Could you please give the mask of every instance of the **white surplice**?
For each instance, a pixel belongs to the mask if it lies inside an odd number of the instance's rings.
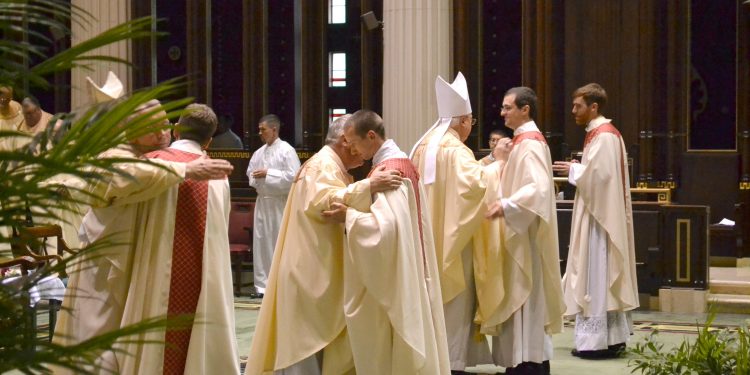
[[[288,194],[296,173],[300,166],[300,161],[294,148],[286,142],[277,138],[271,145],[265,144],[253,154],[248,166],[247,173],[250,185],[256,189],[257,196],[254,214],[253,237],[253,264],[254,286],[259,293],[264,293],[266,288],[274,251]],[[260,169],[267,169],[267,174],[265,178],[254,178],[251,173]]]

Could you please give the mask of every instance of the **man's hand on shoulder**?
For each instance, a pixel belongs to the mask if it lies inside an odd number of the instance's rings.
[[[371,193],[383,192],[385,191],[394,190],[401,186],[402,182],[401,172],[394,170],[386,170],[385,166],[378,166],[373,172],[369,178],[370,182],[370,189]]]
[[[227,177],[233,171],[233,166],[228,161],[220,159],[210,159],[202,157],[186,163],[185,179],[201,180],[222,179]]]

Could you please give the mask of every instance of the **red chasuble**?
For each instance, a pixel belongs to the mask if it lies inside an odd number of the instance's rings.
[[[208,181],[201,181],[186,180],[179,185],[176,211],[169,296],[168,309],[167,313],[169,317],[184,314],[195,314],[198,301],[201,291],[203,257],[208,199]],[[163,366],[163,374],[183,374],[190,341],[191,329],[171,330],[167,329],[165,339],[166,343]],[[200,155],[173,149],[151,152],[146,157],[177,162],[187,162],[197,159]]]

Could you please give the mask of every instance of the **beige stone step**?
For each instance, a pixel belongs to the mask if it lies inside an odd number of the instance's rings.
[[[713,308],[716,312],[729,313],[733,313],[750,314],[750,295],[725,294],[719,293],[709,293],[707,296],[707,311],[711,311]]]
[[[709,289],[711,293],[720,294],[745,295],[750,296],[750,281],[724,280],[712,280],[709,285]]]
[[[750,295],[750,268],[724,267],[710,267],[710,274],[709,289],[711,293],[720,294]]]

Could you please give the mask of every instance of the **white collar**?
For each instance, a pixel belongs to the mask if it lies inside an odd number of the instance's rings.
[[[173,142],[170,146],[170,148],[190,153],[194,154],[203,155],[203,151],[200,145],[196,141],[185,139],[181,139]]]
[[[600,115],[599,116],[591,120],[585,128],[586,132],[588,132],[592,130],[597,128],[603,124],[612,122],[611,121],[611,120],[604,117],[604,116]]]
[[[535,131],[539,132],[540,130],[539,129],[533,120],[531,120],[521,125],[521,126],[514,130],[514,136],[523,133],[531,131]]]
[[[402,152],[395,142],[391,139],[387,139],[381,146],[378,151],[374,155],[372,161],[373,166],[377,165],[384,161],[388,159],[399,158],[409,158],[404,152]]]

